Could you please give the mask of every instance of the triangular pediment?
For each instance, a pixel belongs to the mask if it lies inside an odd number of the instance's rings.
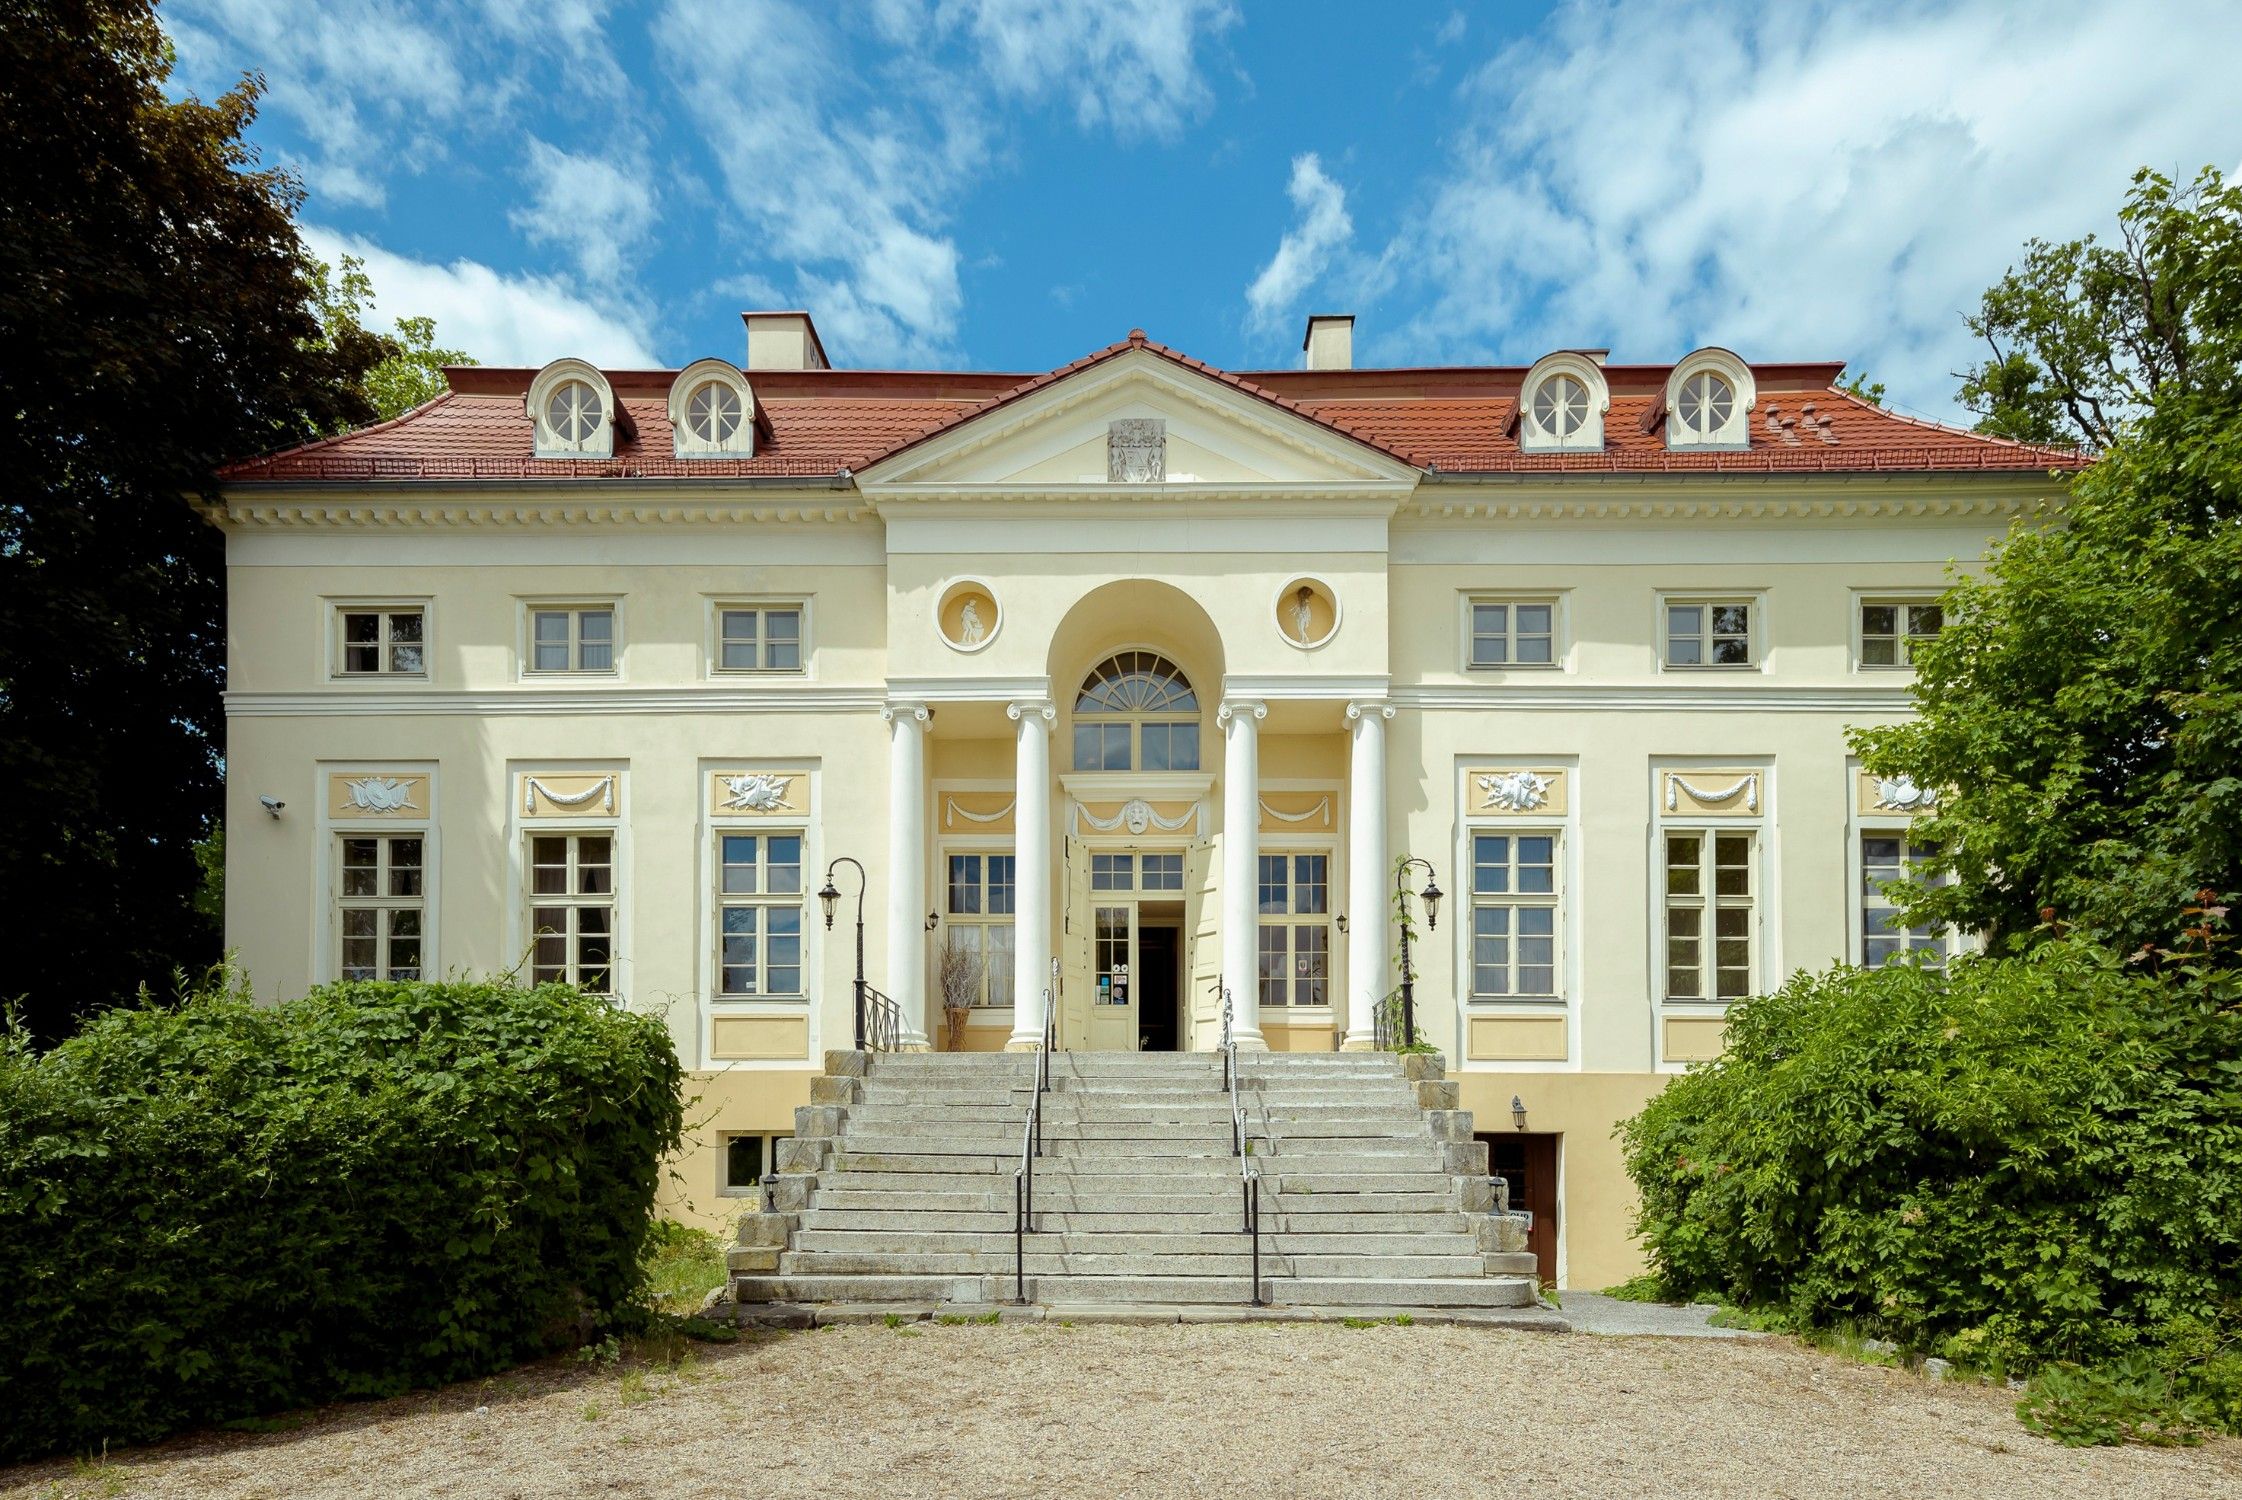
[[[1073,491],[1088,487],[1180,489],[1407,488],[1418,478],[1414,467],[1356,438],[1165,354],[1134,348],[1067,373],[966,418],[866,468],[856,478],[866,493],[903,495],[936,491]],[[1146,442],[1157,443],[1159,480],[1146,480]],[[1118,440],[1127,450],[1118,479],[1111,446]]]

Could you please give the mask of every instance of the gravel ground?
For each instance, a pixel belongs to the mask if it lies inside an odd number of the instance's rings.
[[[60,1465],[0,1472],[0,1496],[539,1497],[596,1493],[650,1497],[875,1495],[889,1497],[1258,1496],[1483,1500],[1492,1495],[1551,1497],[2090,1496],[2242,1497],[2242,1440],[2190,1450],[2068,1450],[2032,1437],[2016,1423],[2007,1393],[1838,1361],[1780,1339],[1729,1341],[1564,1336],[1457,1328],[1300,1325],[1118,1327],[859,1327],[756,1336],[735,1346],[700,1346],[682,1369],[554,1363],[425,1396],[320,1410],[286,1433],[201,1436],[124,1454],[93,1470]]]

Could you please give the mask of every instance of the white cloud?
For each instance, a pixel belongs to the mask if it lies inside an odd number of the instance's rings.
[[[1312,152],[1294,157],[1287,191],[1295,210],[1295,224],[1282,237],[1275,253],[1247,289],[1248,322],[1256,330],[1269,331],[1289,319],[1299,298],[1326,272],[1333,258],[1353,237],[1353,224],[1347,210],[1345,190],[1323,171],[1319,157]]]
[[[2202,162],[2231,160],[2242,137],[2242,92],[2232,87],[2231,60],[2242,53],[2242,10],[2150,1],[2119,7],[2069,0],[2024,11],[1988,0],[1865,8],[1818,2],[1769,8],[1732,0],[1721,5],[1576,7],[1485,63],[1461,93],[1467,114],[1444,173],[1429,185],[1362,288],[1416,303],[1414,317],[1380,344],[1410,358],[1532,358],[1555,346],[1613,343],[1619,357],[1665,358],[1703,341],[1731,344],[1751,358],[1844,357],[1889,383],[1898,399],[1951,417],[1951,372],[1978,357],[1959,319],[2034,237],[2067,238],[2107,225],[2131,172],[2143,163],[2189,176]]]
[[[622,283],[638,252],[645,247],[657,215],[655,196],[644,164],[587,154],[572,154],[533,136],[524,175],[532,190],[532,202],[512,212],[510,221],[534,242],[561,245],[571,253],[585,279],[596,285],[614,287]]]
[[[999,92],[1025,99],[1065,96],[1083,128],[1106,127],[1123,139],[1145,136],[1171,140],[1212,105],[1212,92],[1200,74],[1196,53],[1200,37],[1234,26],[1239,16],[1228,0],[939,0],[934,13],[937,27],[965,31],[977,46],[982,70]]]
[[[584,299],[561,281],[534,275],[505,274],[470,259],[436,264],[397,255],[366,239],[307,224],[301,232],[310,251],[333,266],[345,253],[363,259],[377,299],[368,324],[385,329],[401,316],[433,316],[439,343],[463,350],[484,364],[535,367],[566,354],[612,368],[653,368],[661,365],[640,328]]]

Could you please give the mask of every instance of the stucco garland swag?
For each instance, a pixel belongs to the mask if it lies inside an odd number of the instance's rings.
[[[1295,813],[1285,812],[1273,806],[1265,798],[1260,801],[1261,811],[1265,816],[1289,823],[1302,823],[1327,820],[1330,810],[1329,798],[1323,798],[1307,810]]]
[[[524,814],[533,814],[536,810],[537,797],[541,796],[554,805],[568,807],[581,806],[604,794],[603,810],[611,814],[616,810],[614,791],[615,777],[607,774],[591,787],[579,793],[567,794],[556,793],[534,777],[525,778],[525,793]]]
[[[1125,826],[1131,834],[1142,834],[1149,827],[1156,827],[1163,831],[1179,831],[1190,825],[1196,817],[1196,811],[1190,811],[1171,819],[1158,814],[1145,799],[1133,798],[1123,805],[1113,817],[1101,819],[1084,807],[1080,809],[1082,820],[1095,830],[1107,833]]]
[[[1758,809],[1759,773],[1749,773],[1725,790],[1715,791],[1699,788],[1677,775],[1669,774],[1667,781],[1666,809],[1670,812],[1678,811],[1678,793],[1687,793],[1693,800],[1703,803],[1722,803],[1735,799],[1739,793],[1744,794],[1746,811],[1756,813]]]
[[[953,796],[945,801],[945,817],[948,824],[953,827],[959,817],[975,823],[986,824],[995,823],[1012,814],[1017,800],[1009,801],[1000,808],[987,812],[977,812],[961,806]]]

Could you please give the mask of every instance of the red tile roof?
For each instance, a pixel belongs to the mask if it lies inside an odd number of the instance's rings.
[[[1452,474],[2042,471],[2085,466],[2081,455],[2008,442],[1883,410],[1835,389],[1839,363],[1755,365],[1759,395],[1746,452],[1668,451],[1661,423],[1668,366],[1607,366],[1612,396],[1601,453],[1522,453],[1513,425],[1524,367],[1227,372],[1131,332],[1129,338],[1043,375],[826,370],[754,371],[747,376],[770,428],[749,460],[678,460],[666,407],[671,371],[608,371],[617,398],[636,427],[608,460],[542,460],[531,456],[531,423],[522,400],[535,371],[476,367],[447,370],[451,391],[392,421],[228,467],[220,475],[230,486],[270,482],[791,477],[828,478],[867,467],[941,432],[1134,349],[1145,350],[1413,466]]]

